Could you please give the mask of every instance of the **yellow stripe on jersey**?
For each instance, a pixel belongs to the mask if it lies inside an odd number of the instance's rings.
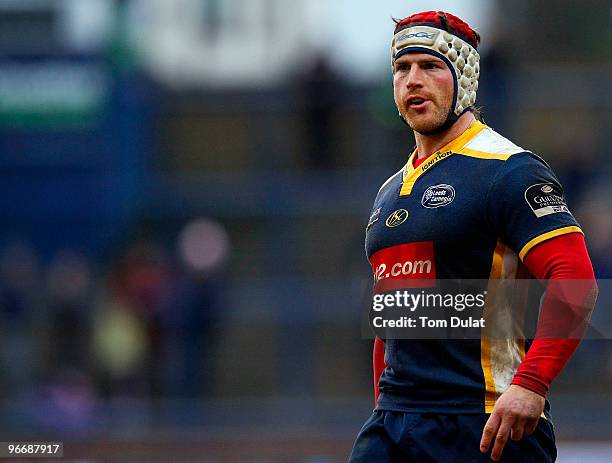
[[[491,343],[491,338],[485,334],[484,329],[481,338],[481,366],[483,371],[485,382],[485,413],[491,413],[495,402],[495,384],[492,372]],[[503,260],[504,245],[499,240],[493,255],[490,274],[489,278],[493,280],[499,280],[501,276]],[[483,315],[487,322],[490,318],[491,305],[490,300],[495,298],[495,286],[490,285],[488,289],[485,304],[485,311]]]
[[[482,335],[481,342],[481,365],[483,370],[485,382],[485,413],[491,413],[495,404],[495,385],[492,374],[491,353],[491,338]]]
[[[411,154],[404,169],[402,187],[400,191],[400,196],[410,195],[416,181],[421,176],[439,162],[447,158],[454,153],[458,151],[487,126],[478,121],[474,121],[468,129],[456,138],[448,143],[433,154],[417,168],[413,168],[413,161],[416,151]]]
[[[485,303],[485,326],[481,339],[481,364],[485,381],[485,413],[491,413],[498,397],[508,389],[525,354],[524,336],[522,322],[523,314],[514,312],[515,303],[525,306],[527,293],[527,286],[522,284],[517,278],[523,267],[516,254],[502,242],[498,241],[492,260],[489,285]]]
[[[535,246],[549,239],[566,234],[573,233],[579,233],[584,234],[580,228],[576,226],[567,226],[545,233],[534,238],[524,245],[522,249],[520,250],[519,255],[520,260],[523,261],[527,253]]]
[[[490,160],[499,160],[506,161],[513,154],[498,154],[488,153],[467,148],[464,147],[456,151],[456,154],[458,154],[476,158]]]
[[[508,389],[518,368],[526,356],[526,342],[522,327],[527,306],[527,296],[528,286],[525,282],[530,274],[514,252],[499,240],[492,259],[490,278],[490,282],[485,303],[485,318],[486,322],[481,339],[481,364],[485,380],[485,413],[491,414],[500,395]],[[507,326],[508,317],[499,316],[498,312],[506,307],[508,303],[519,304],[521,310],[514,311],[516,319],[512,327]],[[543,411],[541,418],[548,419]],[[517,283],[510,283],[513,279]]]
[[[519,350],[521,361],[521,362],[524,360],[525,356],[525,340],[523,339],[519,339],[518,342]]]

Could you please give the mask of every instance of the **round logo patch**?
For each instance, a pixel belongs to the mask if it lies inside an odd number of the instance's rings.
[[[445,184],[438,184],[430,187],[424,192],[421,203],[423,207],[432,209],[449,205],[455,198],[455,190],[451,185]]]
[[[408,216],[408,211],[404,209],[399,209],[390,214],[386,221],[387,227],[393,228],[398,226],[402,224],[407,220]]]
[[[541,187],[541,190],[542,192],[547,194],[553,192],[554,190],[552,186],[550,185],[545,185]]]

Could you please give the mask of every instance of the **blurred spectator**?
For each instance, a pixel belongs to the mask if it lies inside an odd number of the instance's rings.
[[[150,390],[145,378],[147,361],[150,354],[150,341],[147,336],[146,326],[142,319],[138,317],[135,309],[117,301],[105,300],[97,309],[98,313],[94,320],[93,333],[93,352],[95,356],[98,382],[104,396],[126,395],[143,396],[149,396]]]
[[[344,85],[340,77],[333,68],[327,56],[322,53],[317,53],[307,64],[297,77],[303,114],[304,128],[306,132],[306,159],[308,167],[314,169],[326,169],[334,167],[337,157],[335,152],[338,148],[338,110],[343,98]]]
[[[77,371],[87,371],[89,367],[90,354],[89,347],[91,316],[89,309],[91,304],[93,284],[90,264],[84,256],[74,250],[64,250],[57,254],[47,268],[47,278],[48,304],[50,313],[48,343],[46,368],[51,372],[58,371],[67,368],[71,368]]]
[[[29,390],[33,383],[33,378],[40,363],[36,361],[35,342],[36,338],[31,336],[35,328],[34,319],[38,316],[40,275],[38,258],[30,245],[24,242],[15,242],[5,247],[0,253],[0,340],[1,344],[0,353],[0,385],[4,390],[4,395],[13,392],[21,392]]]
[[[230,248],[229,238],[225,230],[219,223],[206,219],[198,219],[187,223],[179,234],[176,245],[181,267],[177,270],[169,309],[165,311],[164,323],[166,342],[166,359],[165,364],[167,392],[172,395],[188,396],[193,397],[211,394],[215,383],[215,356],[216,341],[220,328],[217,322],[219,315],[219,296],[222,291],[222,271],[228,259]]]
[[[129,394],[136,393],[147,396],[160,394],[161,390],[162,355],[164,339],[162,338],[161,313],[165,308],[170,288],[170,269],[163,248],[156,243],[145,241],[137,241],[125,250],[109,274],[109,293],[100,306],[94,329],[94,345],[103,372],[108,379],[107,393]]]

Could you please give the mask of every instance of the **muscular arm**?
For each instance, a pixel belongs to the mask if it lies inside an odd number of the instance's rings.
[[[498,460],[509,437],[514,440],[520,440],[524,434],[531,434],[536,428],[545,403],[544,399],[552,382],[560,372],[576,349],[583,334],[596,298],[597,288],[591,263],[582,234],[573,233],[554,238],[535,246],[525,257],[524,262],[531,273],[541,281],[548,281],[547,289],[540,313],[536,336],[507,391],[501,395],[483,431],[480,451],[487,452],[494,438],[495,442],[491,455],[492,460]]]
[[[552,382],[563,368],[579,344],[592,310],[597,291],[594,273],[582,234],[575,233],[558,237],[533,248],[525,258],[525,263],[530,272],[537,278],[549,282],[547,293],[541,309],[536,336],[512,383],[533,391],[545,397]],[[556,280],[572,280],[568,283],[561,283]]]

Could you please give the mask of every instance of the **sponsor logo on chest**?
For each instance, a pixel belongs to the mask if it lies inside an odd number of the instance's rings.
[[[446,184],[437,184],[439,185],[430,186],[424,193],[421,202],[422,206],[429,209],[433,209],[446,206],[453,202],[456,194],[453,186]]]
[[[436,272],[433,241],[407,243],[393,246],[382,249],[373,254],[370,259],[374,278],[374,292],[378,293],[391,290],[421,287],[435,287]]]
[[[401,225],[407,221],[409,213],[406,209],[398,209],[390,214],[385,222],[387,227],[394,228]]]

